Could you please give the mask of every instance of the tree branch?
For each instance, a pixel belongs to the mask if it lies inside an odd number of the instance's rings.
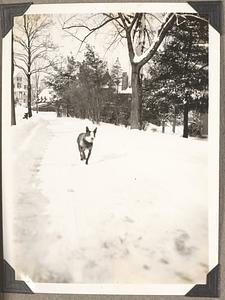
[[[66,31],[69,34],[75,38],[79,41],[81,42],[81,44],[79,48],[77,53],[79,53],[82,46],[85,43],[89,36],[109,23],[117,19],[119,19],[119,17],[111,17],[106,19],[104,19],[102,23],[97,26],[93,27],[92,28],[87,26],[83,24],[67,26],[62,27],[62,29]],[[79,38],[76,34],[71,33],[69,30],[73,28],[83,28],[88,30],[89,31],[83,38]]]
[[[36,55],[32,56],[31,63],[32,66],[33,62],[39,58],[44,58],[44,56],[42,55],[46,54],[46,49],[43,49],[43,50],[37,53]]]
[[[113,45],[113,43],[114,45],[118,40],[118,43],[120,42],[122,38],[120,34],[120,32],[118,32],[110,44],[107,48],[104,54],[105,57],[106,54],[110,49]],[[118,37],[120,37],[119,42],[118,39]]]
[[[15,57],[15,60],[21,61],[27,66],[28,63],[27,60],[21,57]]]
[[[95,27],[93,27],[91,28],[83,24],[79,25],[75,25],[67,26],[62,28],[63,30],[67,30],[73,28],[84,28],[88,30],[88,31],[92,33],[96,31],[104,26],[108,23],[114,20],[120,18],[118,17],[114,17],[116,18],[111,18],[105,19],[105,21],[99,25]]]
[[[104,13],[103,15],[108,16],[110,18],[114,18],[114,20],[121,28],[125,29],[123,25],[119,22],[120,18],[117,18],[112,15],[114,14],[108,14]],[[115,23],[113,23],[116,28],[117,28],[115,25]]]
[[[123,24],[124,29],[127,31],[128,29],[128,25],[127,25],[124,17],[122,13],[118,13],[118,15]]]
[[[132,29],[135,23],[142,15],[141,13],[136,13],[129,27],[128,28],[129,33]]]
[[[23,71],[27,77],[28,74],[27,71],[21,66],[15,63],[17,62],[14,62],[14,64],[17,68],[18,68],[22,70],[23,70]]]
[[[48,68],[52,66],[52,63],[49,63],[48,65],[41,67],[37,69],[31,70],[31,75],[39,72],[42,72]]]
[[[123,17],[122,13],[118,13],[119,16],[124,26],[126,34],[128,49],[128,53],[130,58],[130,62],[133,63],[133,60],[135,55],[133,46],[131,36],[131,32],[125,21],[124,17]]]
[[[171,29],[176,20],[176,16],[174,13],[170,13],[162,24],[155,39],[154,39],[153,43],[149,49],[144,52],[141,56],[135,58],[137,59],[133,61],[136,63],[141,67],[151,59],[158,49],[162,42],[165,36],[169,29]]]
[[[31,41],[35,39],[36,39],[38,33],[39,33],[44,29],[46,29],[50,24],[51,26],[51,22],[50,21],[48,22],[49,21],[44,22],[44,21],[30,33],[30,39]]]
[[[202,17],[197,14],[185,13],[180,13],[176,15],[183,17],[184,18],[191,18],[200,20],[206,23],[208,23],[208,20],[207,19]]]
[[[16,36],[14,36],[14,42],[19,43],[17,44],[21,45],[24,50],[28,51],[28,47],[24,41],[20,38]]]
[[[27,55],[26,54],[18,53],[19,52],[14,52],[14,55],[18,57],[27,58]]]

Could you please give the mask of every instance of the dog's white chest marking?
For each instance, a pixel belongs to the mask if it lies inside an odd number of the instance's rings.
[[[85,139],[88,143],[93,143],[94,138],[95,136],[94,137],[94,132],[90,132],[90,135],[86,136]]]

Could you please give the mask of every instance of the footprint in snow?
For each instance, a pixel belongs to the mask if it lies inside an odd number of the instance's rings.
[[[181,255],[184,256],[188,256],[192,255],[194,250],[195,250],[195,247],[189,246],[188,245],[190,238],[190,237],[187,233],[183,231],[175,238],[174,242],[176,251]]]
[[[133,223],[134,223],[134,220],[127,216],[124,218],[124,222]]]
[[[151,269],[148,265],[144,264],[143,267],[143,269],[147,270],[147,271]]]
[[[162,264],[169,264],[169,261],[166,259],[165,258],[161,258],[160,261]]]

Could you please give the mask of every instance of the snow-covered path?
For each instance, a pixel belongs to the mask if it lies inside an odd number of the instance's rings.
[[[22,145],[15,148],[14,168],[16,185],[13,202],[12,260],[19,278],[28,275],[35,282],[108,283],[187,283],[205,281],[208,270],[207,203],[207,141],[188,140],[177,137],[148,132],[133,131],[104,123],[99,126],[91,157],[88,166],[80,161],[76,143],[76,136],[85,130],[87,124],[92,130],[95,126],[88,121],[69,118],[56,118],[50,114],[44,114],[34,122],[32,130],[29,126],[28,137],[18,140],[19,127],[14,133],[14,143]]]

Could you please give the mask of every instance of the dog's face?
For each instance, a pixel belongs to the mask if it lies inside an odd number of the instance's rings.
[[[86,127],[86,131],[85,140],[90,143],[93,143],[95,136],[96,136],[97,128],[94,129],[94,131],[90,131],[88,127]]]

